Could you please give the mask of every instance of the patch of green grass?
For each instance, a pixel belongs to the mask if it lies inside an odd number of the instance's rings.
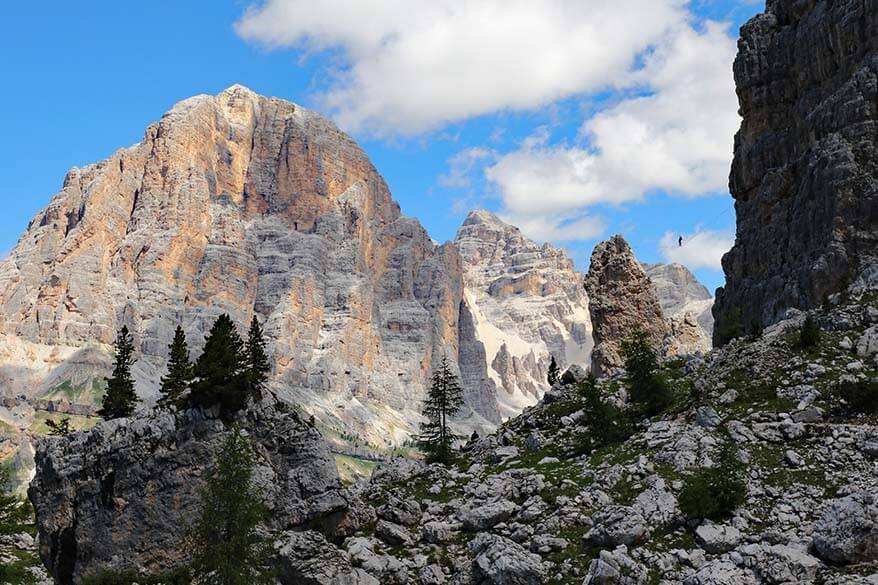
[[[639,494],[643,491],[644,487],[640,482],[632,480],[628,478],[622,478],[614,484],[611,493],[615,502],[620,505],[631,505]]]
[[[334,457],[339,474],[344,483],[349,484],[364,480],[368,480],[371,476],[373,471],[379,464],[378,462],[356,458],[351,456],[339,454],[336,453]]]
[[[50,429],[46,424],[47,419],[59,420],[63,418],[70,418],[70,424],[74,431],[87,430],[95,426],[101,419],[97,417],[86,417],[75,415],[71,415],[60,413],[52,413],[44,411],[36,411],[30,430],[36,433],[43,434],[49,434]]]
[[[545,585],[569,585],[582,583],[582,576],[586,573],[588,566],[592,560],[598,557],[601,548],[588,545],[584,538],[590,529],[586,526],[575,525],[561,529],[558,536],[568,541],[568,546],[562,550],[551,553],[544,558],[557,564],[568,563],[579,568],[580,577],[575,577],[571,575],[562,575],[559,580],[554,574],[545,581]]]
[[[13,562],[0,565],[0,583],[12,585],[30,585],[37,582],[33,574],[28,568],[36,568],[42,566],[39,560],[33,552],[16,550],[11,552],[11,556],[15,558]]]
[[[44,398],[51,400],[63,398],[73,403],[82,404],[100,404],[102,398],[105,392],[105,381],[95,378],[89,382],[73,385],[71,381],[67,380],[49,389]]]
[[[629,442],[598,448],[591,454],[590,463],[592,467],[596,467],[603,463],[610,465],[626,464],[633,463],[642,452],[637,446]]]

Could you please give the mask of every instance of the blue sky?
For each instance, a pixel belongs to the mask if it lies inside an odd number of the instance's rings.
[[[723,283],[716,262],[734,229],[734,211],[725,184],[737,114],[730,68],[738,26],[763,7],[750,0],[575,0],[516,1],[386,0],[381,2],[276,0],[254,4],[246,1],[161,0],[143,3],[98,1],[11,4],[3,8],[8,25],[0,41],[0,64],[5,82],[0,97],[0,117],[5,137],[0,144],[0,253],[11,248],[29,221],[59,189],[67,169],[103,159],[119,148],[140,141],[147,125],[180,100],[198,93],[217,93],[234,82],[327,113],[361,142],[407,214],[419,218],[436,241],[451,239],[470,207],[486,207],[521,226],[529,235],[565,246],[583,270],[596,241],[623,232],[644,262],[678,260],[688,264],[711,289]],[[677,234],[685,234],[687,246],[675,249]]]

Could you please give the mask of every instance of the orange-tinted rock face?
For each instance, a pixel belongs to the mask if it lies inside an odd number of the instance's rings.
[[[351,424],[369,438],[385,440],[414,423],[434,359],[444,353],[457,358],[462,286],[459,257],[451,246],[437,248],[417,221],[402,217],[385,184],[361,149],[326,119],[289,102],[260,96],[236,85],[216,96],[198,96],[181,102],[147,130],[144,141],[100,163],[71,171],[49,207],[35,218],[8,260],[0,264],[0,333],[35,346],[79,348],[90,342],[110,343],[122,323],[133,329],[142,358],[138,370],[143,395],[153,394],[175,326],[182,324],[196,356],[206,332],[219,313],[228,312],[242,327],[255,313],[264,323],[275,360],[277,388],[294,393],[310,410]],[[45,392],[45,365],[33,366],[34,393]],[[12,351],[0,350],[0,371],[19,368]],[[471,403],[480,405],[479,388],[470,387]]]

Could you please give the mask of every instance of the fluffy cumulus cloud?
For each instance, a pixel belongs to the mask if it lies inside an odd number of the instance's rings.
[[[496,185],[506,206],[514,213],[550,213],[602,203],[625,203],[659,190],[685,196],[696,196],[723,191],[726,186],[732,151],[732,137],[739,123],[735,93],[730,70],[736,46],[725,27],[715,23],[708,23],[700,31],[687,24],[679,27],[648,55],[642,68],[629,74],[627,78],[628,87],[639,89],[642,95],[622,100],[585,121],[581,130],[583,145],[551,145],[544,133],[539,133],[516,150],[507,153],[486,169],[486,177]]]
[[[339,65],[321,100],[343,127],[358,132],[413,134],[433,129],[445,124],[503,110],[531,110],[570,96],[584,94],[611,87],[625,72],[630,70],[644,50],[654,45],[687,19],[686,0],[466,0],[377,0],[369,3],[358,0],[270,0],[251,6],[235,25],[240,37],[270,48],[294,48],[309,52],[332,51]]]
[[[669,232],[665,233],[660,242],[660,250],[663,257],[667,262],[673,262],[682,264],[692,269],[706,268],[716,270],[721,270],[721,257],[734,245],[734,236],[730,233],[699,229],[695,233],[683,235],[682,247],[679,243],[679,235]]]

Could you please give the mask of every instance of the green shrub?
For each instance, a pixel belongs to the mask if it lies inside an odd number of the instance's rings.
[[[798,343],[801,348],[806,349],[813,348],[818,346],[821,338],[821,332],[815,320],[809,315],[805,320],[802,325],[799,332],[799,338]]]
[[[715,331],[714,342],[715,346],[720,347],[726,344],[730,341],[741,336],[741,309],[737,306],[732,306],[726,314],[721,316],[717,321]]]
[[[878,412],[878,380],[864,380],[860,381],[843,383],[840,389],[840,395],[846,402],[850,410],[856,412],[869,414]]]
[[[690,519],[708,519],[718,521],[729,517],[745,500],[746,488],[741,476],[741,466],[736,458],[734,445],[728,438],[724,443],[715,466],[710,468],[703,468],[685,480],[685,484],[678,498],[681,511]]]
[[[633,426],[622,410],[603,400],[594,375],[589,373],[588,378],[579,384],[579,393],[583,396],[585,404],[584,412],[586,421],[591,431],[586,438],[586,446],[588,450],[621,443],[628,439],[633,432]]]
[[[651,416],[660,413],[673,402],[673,394],[666,378],[660,373],[657,353],[651,344],[648,335],[643,331],[638,329],[633,332],[631,337],[622,342],[622,355],[625,361],[626,382],[632,402],[641,406],[645,415]]]

